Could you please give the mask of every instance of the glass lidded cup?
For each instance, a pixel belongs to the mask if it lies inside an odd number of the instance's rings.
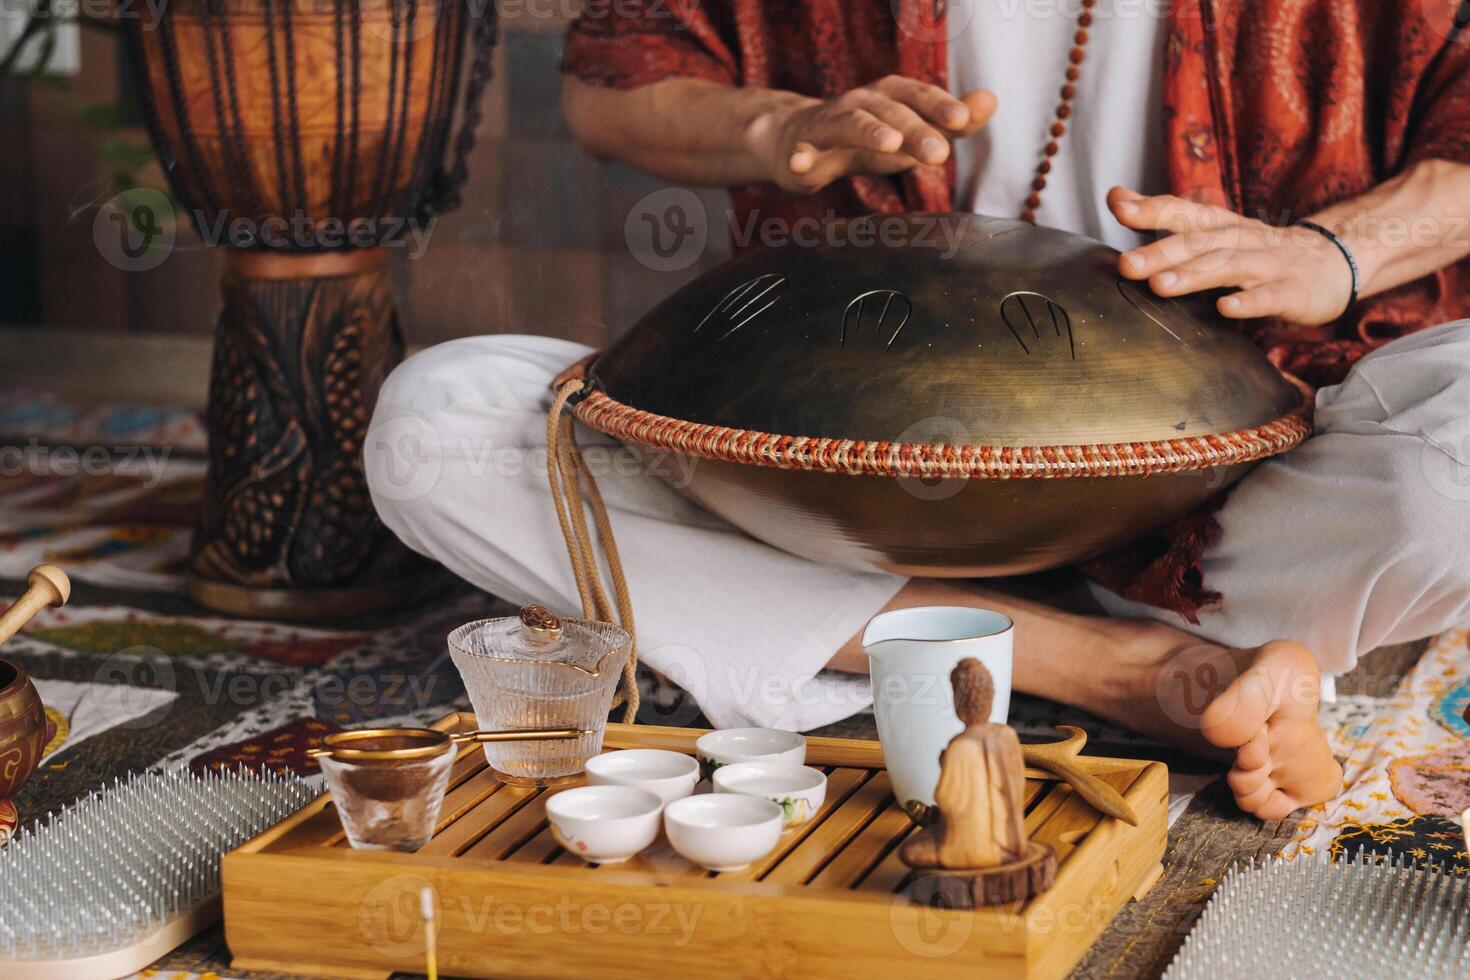
[[[516,616],[470,622],[448,636],[449,653],[464,682],[480,729],[583,729],[582,738],[556,741],[485,743],[484,750],[488,764],[509,783],[554,786],[582,772],[588,759],[601,751],[606,722],[618,684],[631,653],[632,637],[616,624],[559,617],[540,605],[527,605]]]

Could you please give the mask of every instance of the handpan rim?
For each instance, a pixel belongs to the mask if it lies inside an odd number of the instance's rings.
[[[580,422],[626,443],[692,457],[780,469],[913,478],[1022,479],[1094,478],[1169,474],[1251,463],[1289,451],[1311,435],[1314,395],[1305,384],[1294,382],[1301,399],[1295,409],[1271,421],[1226,432],[1165,440],[1074,445],[1048,444],[1014,446],[857,440],[761,432],[681,420],[629,406],[593,386],[574,396],[571,411]],[[573,365],[557,379],[558,386],[572,379],[584,382],[592,356]]]

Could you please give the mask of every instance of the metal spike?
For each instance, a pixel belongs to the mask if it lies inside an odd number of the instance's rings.
[[[1336,864],[1321,858],[1245,862],[1228,870],[1193,931],[1165,975],[1165,980],[1198,980],[1240,976],[1270,980],[1309,976],[1326,980],[1351,980],[1399,975],[1412,964],[1413,977],[1448,980],[1470,976],[1470,903],[1465,876],[1431,862],[1419,869],[1410,858],[1359,852]]]
[[[113,779],[108,789],[83,797],[67,810],[55,812],[15,836],[0,859],[0,961],[61,959],[108,952],[134,944],[219,892],[219,862],[223,854],[284,818],[317,795],[308,783],[296,775],[259,775],[244,769],[226,774],[139,773]]]

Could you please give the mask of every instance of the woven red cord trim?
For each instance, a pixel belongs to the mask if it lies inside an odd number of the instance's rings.
[[[1310,436],[1312,400],[1305,395],[1296,411],[1264,425],[1213,435],[1152,442],[1011,447],[903,443],[790,436],[684,421],[636,409],[595,390],[576,403],[572,411],[582,423],[629,443],[713,460],[784,469],[921,478],[1054,478],[1134,476],[1180,472],[1255,461],[1285,452]]]

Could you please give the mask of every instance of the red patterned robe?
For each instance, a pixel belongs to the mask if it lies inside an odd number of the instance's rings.
[[[1470,164],[1470,31],[1456,27],[1457,0],[1176,0],[1169,11],[1165,83],[1165,161],[1172,192],[1218,202],[1272,224],[1284,224],[1369,190],[1421,160],[1440,159]],[[695,77],[732,85],[778,88],[827,98],[895,72],[947,87],[942,0],[586,0],[583,16],[569,30],[564,69],[590,83],[626,88],[674,77]],[[1469,259],[1359,303],[1336,323],[1308,328],[1258,320],[1245,329],[1278,366],[1318,386],[1337,383],[1362,354],[1408,332],[1470,315]],[[1200,606],[1218,598],[1201,583],[1197,563],[1218,529],[1211,515],[1201,512],[1130,549],[1087,564],[1087,572],[1123,594],[1193,616]],[[899,176],[846,178],[809,197],[789,196],[769,184],[731,188],[735,218],[743,228],[752,211],[784,218],[952,208],[952,166],[920,167]]]

